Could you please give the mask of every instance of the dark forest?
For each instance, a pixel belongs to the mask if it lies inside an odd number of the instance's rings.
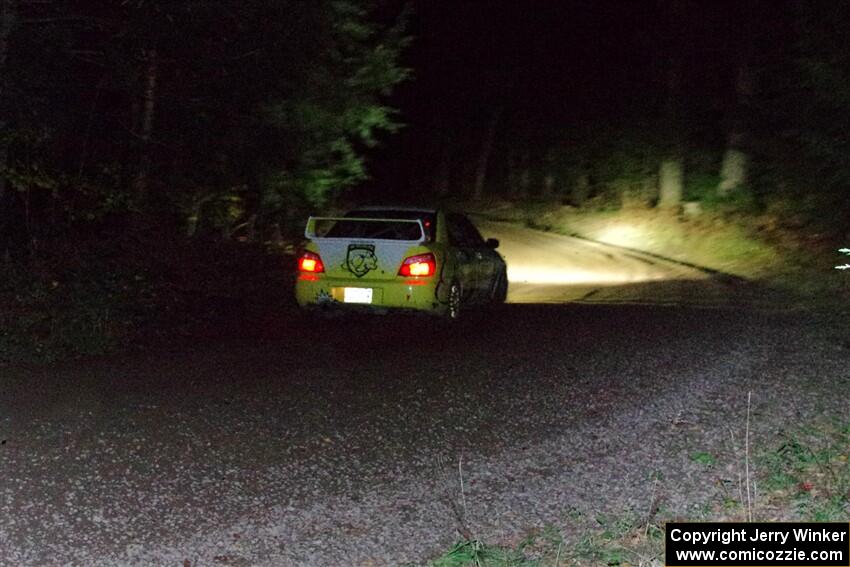
[[[545,217],[547,211],[698,210],[734,219],[748,230],[779,229],[778,240],[798,239],[798,231],[817,235],[816,247],[832,256],[846,237],[850,175],[850,39],[848,6],[842,2],[587,2],[395,2],[128,1],[104,2],[3,0],[0,30],[0,244],[9,313],[43,312],[43,301],[73,304],[78,295],[95,321],[124,309],[100,307],[112,301],[138,305],[189,264],[202,265],[206,280],[225,282],[215,294],[227,296],[253,279],[250,255],[264,247],[296,245],[306,215],[362,202],[451,202],[467,208],[502,200]],[[213,255],[209,258],[142,265],[163,244]],[[231,278],[216,276],[214,246],[224,246],[248,266],[222,268]],[[57,312],[26,325],[30,333],[52,334]],[[250,244],[237,253],[230,242]]]

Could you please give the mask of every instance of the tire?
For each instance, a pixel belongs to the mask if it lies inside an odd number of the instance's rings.
[[[490,300],[492,304],[501,304],[506,301],[508,289],[508,282],[505,268],[494,278],[491,292]]]

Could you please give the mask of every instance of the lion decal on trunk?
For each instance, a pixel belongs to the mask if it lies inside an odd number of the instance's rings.
[[[359,278],[371,271],[377,268],[378,261],[374,251],[376,246],[365,244],[351,244],[348,248],[346,259],[345,268]]]

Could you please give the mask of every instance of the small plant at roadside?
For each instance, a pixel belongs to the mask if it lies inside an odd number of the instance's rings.
[[[596,520],[602,529],[601,532],[591,534],[581,539],[570,551],[569,555],[573,561],[580,564],[587,563],[606,565],[621,565],[628,562],[627,560],[631,555],[628,549],[621,544],[622,539],[635,529],[636,523],[630,519],[620,518],[613,520],[599,516]]]
[[[707,466],[712,466],[716,464],[716,458],[710,453],[702,451],[691,453],[690,458],[693,462]]]
[[[536,567],[541,564],[537,561],[526,557],[524,553],[524,547],[521,543],[516,549],[509,549],[488,545],[477,540],[464,540],[456,543],[452,549],[442,556],[431,563],[431,567],[464,567],[468,566],[481,567]]]
[[[772,508],[779,506],[787,509],[801,519],[813,521],[841,521],[850,513],[850,434],[850,423],[827,423],[805,429],[798,434],[787,437],[778,450],[766,456],[764,461],[769,473],[763,485],[768,491],[767,497]]]
[[[751,513],[758,521],[845,521],[850,514],[850,421],[820,421],[781,435],[766,452],[757,451],[753,459],[758,473],[753,481],[758,487],[750,513],[742,488],[736,491],[733,481],[719,480],[721,503],[706,503],[702,511],[689,519],[695,521],[718,521],[741,520]],[[543,567],[575,565],[662,565],[664,538],[663,522],[675,519],[668,511],[657,511],[647,519],[596,517],[597,528],[571,542],[565,541],[559,529],[549,528],[530,536],[515,547],[499,547],[476,540],[462,540],[442,556],[430,563],[430,567]],[[718,457],[703,451],[695,451],[690,454],[690,461],[707,466],[717,466]],[[585,514],[573,508],[564,512],[569,522],[578,522]],[[662,476],[653,474],[653,479],[663,480]]]

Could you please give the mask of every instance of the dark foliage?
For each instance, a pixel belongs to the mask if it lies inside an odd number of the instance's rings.
[[[134,0],[123,2],[88,2],[80,0],[0,0],[0,360],[99,352],[137,336],[139,329],[157,330],[224,309],[232,310],[268,288],[286,294],[280,255],[262,255],[261,243],[294,229],[305,209],[322,206],[343,190],[366,178],[365,151],[378,143],[379,133],[397,129],[393,110],[383,101],[408,73],[398,62],[405,43],[403,9],[377,11],[368,0],[265,1],[259,0]],[[270,273],[281,279],[269,285]]]
[[[13,22],[8,32],[2,97],[3,141],[3,250],[20,253],[36,241],[145,213],[163,224],[180,225],[190,234],[213,230],[227,234],[250,220],[251,228],[279,223],[300,206],[320,206],[337,192],[367,177],[361,149],[375,144],[378,131],[395,129],[392,110],[380,102],[407,73],[397,62],[404,40],[400,22],[381,27],[371,21],[365,3],[352,1],[277,2],[218,0],[143,1],[98,3],[69,1],[28,2],[24,0],[3,3]]]

